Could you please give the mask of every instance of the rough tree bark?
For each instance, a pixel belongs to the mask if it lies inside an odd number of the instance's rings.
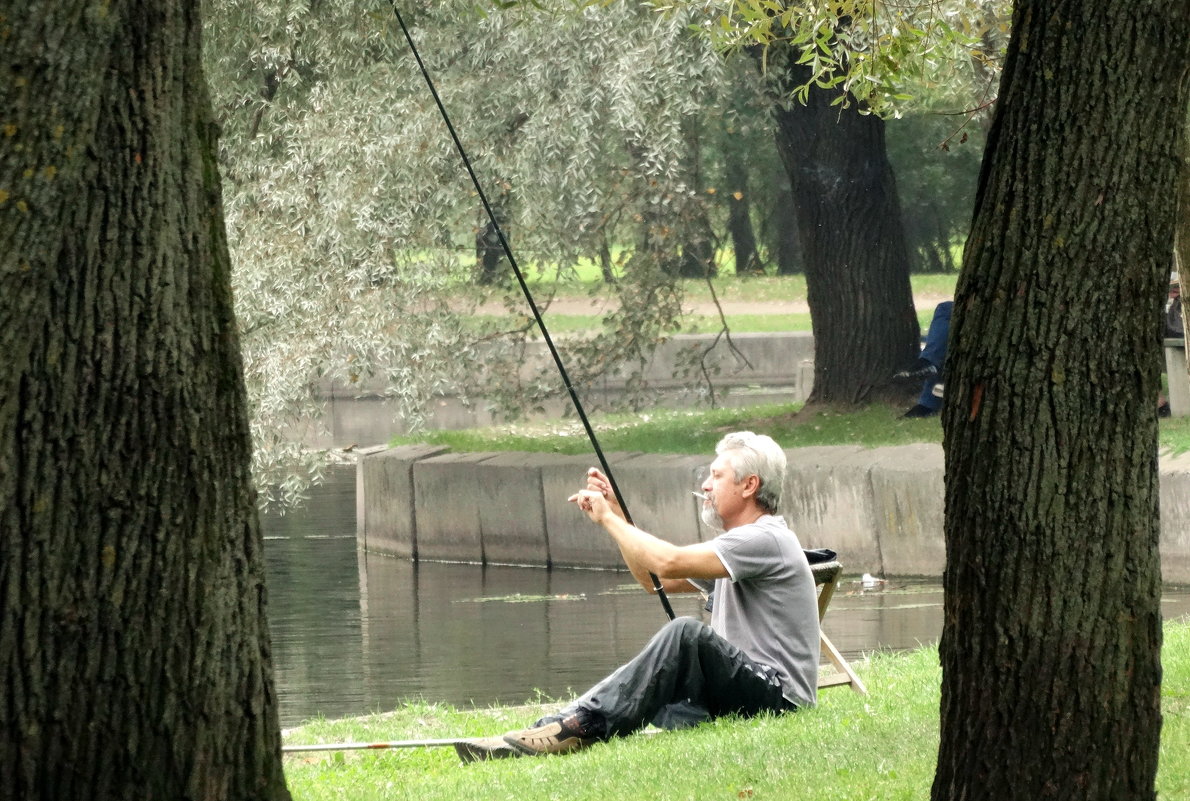
[[[856,404],[874,400],[904,400],[905,388],[889,383],[890,374],[912,362],[919,351],[920,330],[913,303],[907,250],[893,172],[886,153],[883,121],[874,115],[862,115],[854,98],[848,108],[830,104],[838,93],[813,87],[805,104],[796,101],[775,106],[777,145],[791,182],[800,243],[802,250],[815,345],[814,386],[807,403]],[[788,64],[781,79],[786,93],[805,83],[809,76],[806,67]]]
[[[1153,798],[1160,726],[1161,635],[1156,411],[1160,371],[1160,323],[1174,237],[1179,154],[1184,146],[1190,60],[1190,8],[1182,0],[1022,1],[1015,5],[1012,36],[979,186],[975,216],[956,295],[943,417],[946,458],[946,598],[941,650],[943,670],[941,744],[932,798],[942,800],[1077,799],[1081,801]]]
[[[200,60],[199,4],[197,0],[33,3],[5,0],[0,3],[0,143],[0,556],[0,785],[5,799],[286,799],[266,618],[261,541],[249,468],[251,446],[232,302],[216,158],[216,134]]]

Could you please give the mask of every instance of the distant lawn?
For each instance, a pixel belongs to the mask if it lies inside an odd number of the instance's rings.
[[[776,301],[805,301],[807,297],[805,275],[744,277],[730,275],[712,279],[716,297],[723,301],[742,301],[753,300]],[[957,278],[957,273],[942,274],[916,274],[909,277],[914,295],[937,295],[952,296]],[[682,289],[690,300],[710,301],[711,295],[705,280],[684,280]]]
[[[844,687],[821,691],[818,707],[791,714],[746,719],[726,718],[688,730],[622,738],[572,755],[514,759],[462,765],[451,747],[378,751],[323,752],[285,756],[285,776],[295,801],[379,800],[454,801],[555,798],[570,801],[642,801],[660,798],[761,801],[771,799],[915,801],[929,797],[939,738],[940,667],[935,647],[902,654],[877,654],[855,666],[871,692],[865,698]],[[468,709],[423,702],[398,705],[395,711],[340,721],[314,721],[286,735],[286,744],[489,736],[529,725],[540,712],[553,706],[536,702],[528,706]],[[1161,742],[1157,781],[1159,799],[1190,799],[1190,623],[1169,621],[1164,628]]]
[[[727,312],[724,316],[730,333],[754,333],[809,332],[813,330],[810,313],[737,313]],[[568,334],[597,332],[603,325],[603,316],[591,314],[578,315],[558,313],[547,309],[542,313],[545,324],[552,337]],[[718,333],[723,327],[723,322],[718,315],[687,314],[666,334],[693,333]],[[522,326],[530,327],[535,335],[537,330],[527,311],[522,317],[499,317],[480,315],[473,318],[497,327],[512,328]],[[934,311],[932,307],[916,309],[920,328],[924,331],[928,326]]]
[[[716,295],[723,301],[762,300],[777,301],[806,300],[805,274],[787,275],[736,276],[730,258],[730,251],[721,251],[719,274],[711,280]],[[602,280],[600,269],[593,262],[583,261],[573,269],[542,268],[537,265],[521,265],[532,291],[553,289],[561,295],[601,293],[607,290],[608,285]],[[917,273],[909,276],[915,294],[953,294],[958,272],[933,274]],[[709,300],[711,295],[705,279],[680,279],[684,293],[693,300]]]
[[[799,416],[803,404],[774,404],[740,408],[679,410],[655,409],[644,412],[592,416],[592,423],[603,451],[640,451],[654,453],[710,454],[723,433],[746,428],[770,435],[786,449],[819,445],[855,445],[867,448],[926,442],[941,443],[940,418],[899,419],[904,409],[875,404],[845,412],[825,410]],[[583,454],[593,450],[580,423],[575,420],[509,424],[475,429],[427,431],[392,439],[394,445],[421,442],[446,445],[457,451],[520,451]],[[1190,450],[1190,417],[1161,419],[1159,439],[1161,450],[1179,454]]]
[[[939,419],[899,420],[902,409],[876,405],[843,413],[820,412],[810,419],[794,418],[801,405],[791,405],[696,411],[650,411],[644,414],[597,416],[599,439],[604,450],[637,450],[679,453],[708,453],[719,435],[696,433],[750,427],[770,434],[786,447],[832,444],[852,444],[868,447],[941,441]],[[587,453],[591,447],[578,423],[513,424],[477,430],[428,432],[394,439],[393,443],[430,442],[449,445],[457,450],[515,450]],[[806,300],[805,276],[724,277],[714,278],[715,296],[722,301],[800,302]],[[726,316],[732,333],[799,331],[811,331],[809,313],[741,313]],[[530,282],[537,290],[558,298],[579,298],[602,303],[613,291],[599,280],[597,268],[587,271],[588,280]],[[552,335],[589,333],[603,326],[600,314],[562,315],[545,309],[546,326]],[[1163,451],[1182,453],[1190,451],[1190,418],[1161,420],[1160,445]],[[910,277],[915,295],[952,296],[956,274],[921,274]],[[691,314],[672,333],[715,333],[721,328],[719,317]],[[685,280],[682,287],[689,302],[709,301],[712,295],[704,280]],[[923,331],[933,315],[933,305],[922,304],[916,311]],[[518,319],[503,318],[509,327],[533,324],[526,316]],[[498,318],[479,317],[487,322]]]
[[[603,315],[594,313],[569,314],[550,308],[552,301],[577,300],[593,308],[615,307],[615,287],[602,281],[597,270],[570,272],[571,279],[557,279],[555,270],[545,276],[530,270],[527,280],[535,301],[542,310],[547,328],[552,335],[591,333],[603,328]],[[805,303],[807,295],[804,275],[739,277],[726,273],[712,280],[713,294],[705,279],[684,279],[679,282],[687,306],[709,303],[714,298],[724,303]],[[727,327],[734,333],[752,333],[812,330],[810,314],[803,311],[782,311],[778,309],[771,312],[726,312]],[[910,276],[914,295],[952,296],[957,274],[922,274]],[[685,315],[668,333],[716,333],[723,323],[717,314],[700,312]],[[527,327],[536,330],[527,304],[522,307],[514,300],[509,314],[476,316],[476,320],[503,328]],[[452,290],[480,302],[491,302],[501,297],[504,290],[463,284]],[[919,325],[924,331],[932,317],[935,303],[925,301],[916,309]]]
[[[712,280],[715,299],[732,302],[806,302],[806,275],[770,275],[737,277],[733,275],[724,275]],[[530,290],[535,294],[552,295],[558,298],[612,298],[615,289],[597,278],[589,281],[550,281],[530,280]],[[908,276],[915,295],[953,295],[957,273]],[[684,298],[692,302],[704,302],[712,300],[712,293],[703,279],[683,279],[681,283]]]

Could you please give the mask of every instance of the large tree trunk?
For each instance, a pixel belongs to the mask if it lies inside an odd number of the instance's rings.
[[[1185,135],[1190,22],[1184,2],[1022,0],[1015,7],[1013,34],[979,186],[974,222],[956,295],[943,417],[946,455],[946,598],[941,650],[943,672],[941,740],[933,800],[1076,799],[1080,801],[1153,798],[1160,725],[1161,636],[1156,411],[1160,369],[1160,324],[1174,234],[1178,157]]]
[[[907,251],[893,173],[886,152],[883,121],[874,115],[862,115],[854,98],[848,108],[830,104],[838,94],[812,86],[806,103],[795,102],[775,106],[777,146],[790,178],[804,263],[815,345],[815,376],[809,403],[854,404],[876,399],[902,398],[905,390],[889,383],[890,374],[913,361],[919,349],[920,330],[913,303]],[[806,68],[790,64],[783,78],[787,92],[806,81]]]
[[[0,536],[0,786],[5,799],[286,799],[267,629],[261,541],[249,468],[251,447],[233,311],[216,158],[216,134],[200,61],[199,2],[29,3],[5,0],[0,163]]]

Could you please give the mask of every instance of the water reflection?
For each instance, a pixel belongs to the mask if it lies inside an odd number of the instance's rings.
[[[354,532],[354,479],[351,470],[339,470],[303,513],[264,519],[274,659],[283,727],[317,716],[331,718],[391,709],[400,701],[417,698],[463,705],[517,703],[536,696],[561,697],[584,689],[636,653],[666,619],[658,601],[638,588],[627,573],[424,563],[420,564],[356,551]],[[848,658],[877,649],[904,649],[935,641],[941,628],[942,591],[938,582],[891,581],[872,590],[846,578],[831,604],[823,628]],[[1190,591],[1170,591],[1166,597],[1166,615],[1190,615]],[[672,597],[676,614],[701,616],[701,601],[697,595]]]

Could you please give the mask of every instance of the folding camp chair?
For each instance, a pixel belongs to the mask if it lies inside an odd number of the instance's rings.
[[[807,555],[818,591],[818,612],[820,624],[820,635],[822,652],[837,670],[833,673],[819,674],[818,688],[845,685],[850,685],[853,690],[863,695],[868,695],[866,687],[821,628],[821,623],[841,577],[842,567],[835,557],[835,553],[826,548],[817,550],[805,550]]]

